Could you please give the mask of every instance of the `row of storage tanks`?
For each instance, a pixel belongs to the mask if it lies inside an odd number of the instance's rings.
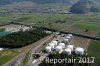
[[[63,52],[69,55],[71,55],[73,51],[77,54],[84,55],[84,49],[80,47],[78,47],[74,49],[74,46],[72,45],[66,45],[66,43],[59,43],[58,41],[54,40],[55,41],[51,41],[48,45],[48,46],[45,47],[46,52],[50,53],[51,52],[55,51],[59,53],[62,53]],[[70,42],[69,41],[72,37],[71,33],[70,35],[69,33],[67,37],[66,35],[64,41],[66,42]],[[70,38],[69,39],[69,37],[70,37]]]
[[[69,44],[73,37],[73,35],[71,34],[67,34],[69,35],[65,35],[63,38],[63,41],[62,42],[66,43],[64,44]]]

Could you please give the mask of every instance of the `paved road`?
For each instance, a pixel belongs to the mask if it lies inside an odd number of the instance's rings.
[[[37,62],[35,65],[33,65],[33,63],[32,63],[34,60],[32,56],[35,53],[35,50],[37,50],[39,47],[41,47],[44,43],[49,43],[47,42],[48,40],[49,42],[52,41],[52,40],[55,40],[55,38],[52,38],[51,41],[50,38],[45,40],[45,41],[41,43],[40,45],[36,47],[36,48],[31,50],[31,55],[28,64],[29,66],[37,66],[39,64],[39,62]],[[43,59],[48,55],[48,54],[43,55],[44,58]],[[58,38],[58,35],[56,39]],[[39,61],[37,60],[37,61]]]
[[[50,54],[48,53],[46,54],[42,54],[42,55],[38,60],[37,58],[37,62],[33,63],[32,66],[39,66],[39,64]]]
[[[33,59],[32,55],[35,53],[34,48],[31,53],[31,56],[28,63],[29,66],[37,66],[50,54],[46,53],[47,54],[43,53],[42,54],[40,53],[42,56],[38,59]],[[62,35],[57,35],[50,41],[54,40],[58,40],[61,36]],[[35,63],[31,63],[35,61],[36,61]],[[46,42],[48,40],[47,38]],[[40,46],[37,48],[38,49]]]
[[[25,57],[26,54],[31,50],[35,51],[36,49],[40,47],[43,43],[47,41],[53,37],[53,35],[49,35],[51,36],[48,36],[32,44],[30,48],[27,49],[23,52],[16,56],[8,62],[3,65],[4,66],[22,66],[22,61]],[[33,48],[34,48],[34,49],[33,50]]]
[[[43,42],[38,43],[41,44],[31,50],[31,54],[30,59],[28,63],[28,65],[32,65],[33,59],[32,55],[35,53],[35,49],[36,50],[44,44],[50,40],[54,39],[51,37],[47,39],[42,41]]]

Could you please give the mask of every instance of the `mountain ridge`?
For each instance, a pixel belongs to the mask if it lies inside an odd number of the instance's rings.
[[[50,3],[59,3],[70,4],[68,5],[72,4],[71,5],[77,2],[79,0],[0,0],[0,5],[5,5],[10,4],[14,2],[20,2],[25,1],[29,1],[41,4]],[[90,0],[98,3],[100,3],[100,0]],[[83,0],[82,0],[80,1],[85,1]]]
[[[5,10],[9,12],[39,12],[37,11],[41,12],[39,11],[44,12],[49,12],[56,11],[60,12],[58,11],[65,12],[70,10],[73,14],[73,12],[72,12],[74,8],[76,8],[75,4],[76,6],[76,3],[78,3],[78,6],[84,9],[76,9],[78,10],[85,10],[83,11],[87,10],[91,10],[95,12],[98,10],[99,10],[97,6],[97,3],[100,3],[100,1],[98,0],[88,0],[91,2],[87,2],[87,4],[83,2],[88,1],[86,0],[0,0],[0,6],[1,6],[0,8],[1,10]],[[91,6],[93,5],[92,9],[91,7],[88,7],[88,5]],[[66,8],[67,6],[68,8],[69,9]]]
[[[70,12],[73,13],[80,14],[84,14],[90,12],[100,12],[100,7],[97,5],[98,4],[91,0],[79,0],[78,2],[73,5],[70,9]]]
[[[0,5],[5,5],[10,4],[14,2],[20,2],[25,1],[29,1],[41,4],[50,3],[66,3],[64,4],[68,3],[66,4],[71,4],[77,1],[78,0],[0,0]]]

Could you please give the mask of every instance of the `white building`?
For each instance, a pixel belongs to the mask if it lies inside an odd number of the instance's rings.
[[[32,29],[32,27],[22,26],[15,26],[11,27],[7,27],[5,30],[5,31],[10,32],[17,32],[22,30],[23,31],[28,31]]]
[[[17,32],[21,30],[18,28],[6,28],[5,31],[10,32]]]

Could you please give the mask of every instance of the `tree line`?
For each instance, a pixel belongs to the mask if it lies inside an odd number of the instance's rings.
[[[13,33],[10,34],[2,37],[0,37],[0,47],[7,48],[20,48],[31,44],[46,36],[49,34],[47,34],[43,31],[35,29],[36,30],[26,31],[25,32],[21,31]]]

